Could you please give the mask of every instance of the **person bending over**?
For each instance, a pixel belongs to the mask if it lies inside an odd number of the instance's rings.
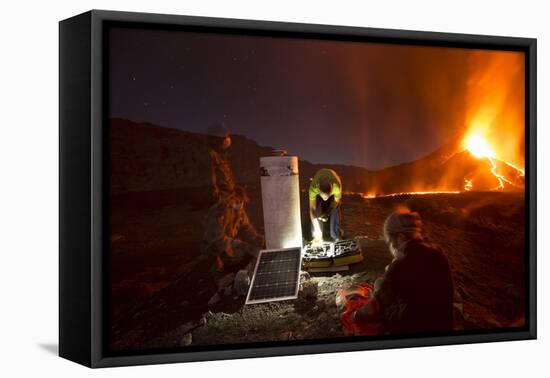
[[[309,191],[309,204],[310,210],[311,230],[314,241],[318,242],[323,239],[323,223],[329,222],[330,230],[330,238],[334,241],[341,239],[343,233],[340,227],[341,215],[340,207],[342,195],[342,181],[336,172],[332,169],[322,168],[314,176],[310,184]]]

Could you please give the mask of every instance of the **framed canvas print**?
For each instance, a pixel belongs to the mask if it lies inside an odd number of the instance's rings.
[[[60,356],[91,367],[144,364],[526,339],[536,338],[536,152],[536,39],[454,34],[102,11],[92,11],[60,22]]]

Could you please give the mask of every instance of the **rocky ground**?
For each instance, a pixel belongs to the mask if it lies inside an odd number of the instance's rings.
[[[365,260],[345,272],[303,275],[300,297],[296,300],[244,306],[244,296],[238,296],[232,287],[233,277],[225,277],[226,282],[214,282],[209,277],[207,263],[200,258],[198,247],[202,234],[200,221],[208,204],[200,189],[193,193],[176,191],[119,197],[113,200],[111,257],[110,347],[115,351],[300,339],[310,339],[343,336],[340,312],[335,300],[339,288],[366,281],[371,282],[382,273],[391,258],[381,236],[383,220],[396,206],[405,205],[419,212],[423,218],[427,234],[445,250],[451,266],[455,288],[456,330],[483,329],[520,326],[524,324],[524,198],[522,193],[473,192],[457,194],[407,195],[367,199],[357,196],[345,196],[343,202],[343,227],[348,237],[359,236]],[[249,216],[256,224],[261,225],[261,209],[253,192]]]
[[[273,340],[286,340],[327,338],[345,336],[340,319],[342,307],[337,300],[338,289],[367,281],[372,282],[381,274],[391,258],[384,242],[380,240],[369,240],[361,238],[360,243],[365,253],[365,258],[361,263],[351,266],[349,271],[340,272],[312,273],[302,272],[299,296],[297,300],[276,302],[243,306],[233,313],[223,312],[223,307],[211,315],[205,325],[197,329],[192,335],[193,343],[197,345],[208,345],[214,342],[228,344]]]

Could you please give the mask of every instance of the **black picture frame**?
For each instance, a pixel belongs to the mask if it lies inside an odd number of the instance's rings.
[[[536,39],[524,38],[427,32],[214,18],[94,10],[59,22],[59,127],[60,211],[59,240],[59,356],[90,367],[101,367],[303,354],[502,341],[535,339],[537,334],[536,293]],[[105,37],[110,26],[118,24],[135,25],[139,27],[213,31],[231,33],[377,42],[422,45],[521,51],[525,53],[525,86],[526,177],[525,197],[527,214],[525,219],[526,235],[526,326],[522,328],[402,338],[378,337],[280,343],[266,343],[233,347],[215,346],[198,350],[186,351],[180,350],[144,352],[130,355],[110,355],[105,352],[105,282],[107,273],[104,256],[109,247],[106,217],[109,209],[108,182],[108,140],[104,129],[108,119],[106,114],[108,79],[106,64]]]

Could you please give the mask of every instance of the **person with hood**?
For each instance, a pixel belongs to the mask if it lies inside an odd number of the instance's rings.
[[[401,210],[391,214],[384,222],[384,238],[394,258],[386,270],[385,274],[375,282],[373,297],[371,301],[356,311],[354,321],[358,323],[378,322],[382,324],[385,333],[395,334],[449,331],[453,329],[453,302],[454,288],[449,263],[441,248],[427,242],[422,232],[422,223],[418,213],[407,210]]]

